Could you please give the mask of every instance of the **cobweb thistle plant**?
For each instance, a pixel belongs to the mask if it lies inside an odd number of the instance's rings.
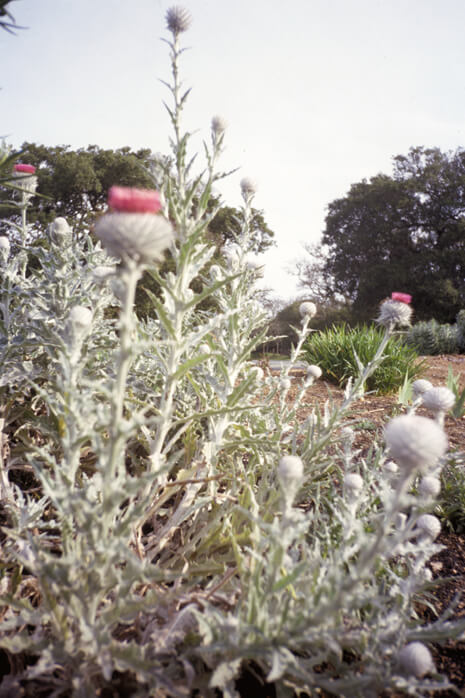
[[[23,678],[49,682],[51,694],[85,697],[114,691],[115,682],[129,680],[138,696],[237,695],[237,679],[245,665],[254,663],[279,694],[381,695],[400,685],[412,695],[422,695],[422,676],[433,670],[426,647],[415,655],[410,640],[432,640],[464,632],[465,621],[437,620],[423,626],[415,615],[415,605],[427,579],[425,562],[440,546],[433,541],[438,522],[424,519],[426,481],[444,455],[448,441],[436,421],[410,415],[394,419],[385,431],[396,480],[387,478],[386,449],[375,445],[362,453],[354,448],[352,405],[358,378],[341,405],[315,406],[302,421],[298,409],[310,382],[322,376],[319,366],[309,366],[307,378],[289,392],[290,371],[299,356],[317,306],[308,301],[302,304],[298,341],[280,375],[265,376],[251,358],[266,336],[266,313],[256,306],[255,273],[246,262],[253,240],[252,204],[256,188],[251,179],[242,179],[241,230],[218,263],[210,266],[216,250],[208,234],[212,188],[219,176],[214,165],[224,134],[224,121],[214,116],[205,147],[206,168],[195,174],[187,147],[190,133],[181,129],[181,115],[187,97],[178,74],[179,37],[191,24],[189,12],[176,5],[166,13],[173,80],[167,85],[175,102],[168,109],[173,132],[170,156],[159,167],[160,192],[115,186],[109,191],[109,210],[96,224],[97,243],[75,236],[69,246],[70,228],[59,218],[48,230],[51,244],[31,253],[46,266],[18,280],[16,258],[4,262],[12,271],[12,288],[2,281],[2,337],[11,338],[4,326],[26,318],[39,339],[29,335],[13,368],[21,375],[26,355],[39,409],[27,457],[43,492],[29,498],[9,487],[0,470],[0,487],[11,504],[12,527],[3,526],[2,569],[15,577],[1,588],[0,646],[12,653],[23,652],[40,659],[12,681],[20,694]],[[407,294],[393,294],[382,345],[371,363],[361,368],[360,385],[381,362],[387,341],[408,303]],[[134,312],[135,287],[145,269],[160,289],[148,294],[153,316],[141,321]],[[424,476],[417,495],[398,496],[420,472]],[[428,680],[428,691],[449,686],[440,676]],[[168,247],[171,254],[169,271],[158,265]],[[40,603],[27,597],[29,585],[40,592]],[[105,315],[117,306],[120,312],[116,321]],[[0,352],[15,344],[1,341]]]

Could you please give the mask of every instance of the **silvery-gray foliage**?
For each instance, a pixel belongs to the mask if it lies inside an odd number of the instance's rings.
[[[408,673],[411,645],[461,636],[465,626],[444,616],[424,626],[414,607],[433,583],[427,560],[441,547],[425,534],[423,517],[434,505],[434,497],[412,494],[419,467],[387,467],[389,455],[381,442],[366,457],[354,450],[349,411],[367,377],[381,363],[392,322],[373,361],[348,385],[343,405],[324,404],[300,423],[297,412],[317,371],[307,377],[292,401],[287,399],[292,383],[290,372],[310,331],[311,313],[304,313],[290,363],[278,377],[266,375],[250,361],[251,351],[263,341],[265,315],[254,300],[257,271],[247,263],[254,186],[243,184],[243,231],[223,263],[207,269],[213,253],[206,234],[209,200],[225,131],[217,128],[206,150],[206,171],[194,176],[188,154],[189,134],[181,132],[180,118],[186,95],[180,94],[178,34],[188,29],[182,7],[171,13],[173,77],[169,113],[174,129],[172,166],[160,182],[166,210],[176,229],[177,243],[171,247],[175,269],[164,276],[156,266],[150,268],[162,292],[151,296],[157,317],[140,323],[133,313],[135,286],[144,268],[129,256],[119,265],[89,238],[62,244],[63,224],[54,227],[47,247],[4,255],[1,281],[2,425],[12,451],[2,459],[1,493],[6,522],[2,556],[0,646],[12,653],[25,652],[39,658],[4,686],[15,691],[21,679],[48,681],[51,695],[95,696],[119,674],[131,678],[133,696],[187,696],[194,687],[207,697],[219,687],[225,696],[236,696],[235,680],[245,663],[253,660],[283,696],[323,689],[340,696],[372,696],[393,688],[415,695],[450,685],[427,663],[427,674]],[[33,471],[38,489],[25,492],[11,475],[18,466]],[[425,476],[437,477],[444,461],[429,463]],[[215,302],[215,311],[198,309],[207,296]],[[202,291],[191,291],[192,281],[201,276]],[[25,417],[17,412],[24,402],[32,406]],[[116,324],[109,310],[119,307]]]

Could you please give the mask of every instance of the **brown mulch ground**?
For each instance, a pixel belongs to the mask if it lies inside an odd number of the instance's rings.
[[[465,534],[457,534],[445,528],[437,541],[446,547],[430,561],[434,577],[451,578],[435,591],[435,607],[438,614],[447,608],[457,594],[465,591]],[[363,399],[357,402],[351,410],[349,420],[356,431],[356,447],[363,450],[371,446],[375,433],[382,438],[382,430],[388,416],[402,413],[402,408],[396,404],[398,395],[380,396],[367,394]],[[444,674],[465,694],[465,641],[450,641],[442,646],[436,645],[433,649],[435,663],[438,671]],[[445,385],[450,367],[456,376],[460,376],[460,387],[465,389],[465,355],[441,355],[432,357],[421,357],[428,364],[422,377],[428,379],[435,386]],[[298,417],[303,420],[312,409],[315,402],[323,403],[330,395],[332,400],[339,403],[343,398],[343,391],[332,385],[320,380],[307,390],[303,406],[299,411]],[[449,440],[449,448],[453,451],[465,451],[465,416],[457,419],[447,416],[445,427]],[[292,386],[289,392],[290,401],[295,395],[305,372],[297,370],[291,373]],[[454,617],[465,617],[465,593],[464,599],[459,601]],[[447,698],[458,695],[450,690],[439,694]],[[432,416],[425,410],[419,409],[417,413]]]

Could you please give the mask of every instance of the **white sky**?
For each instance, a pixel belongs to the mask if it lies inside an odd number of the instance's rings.
[[[254,206],[264,210],[265,219],[276,234],[277,248],[260,258],[266,263],[264,283],[285,299],[297,295],[296,279],[285,272],[303,253],[302,242],[316,242],[323,231],[326,204],[346,193],[351,183],[391,170],[391,158],[417,145],[437,146],[446,151],[465,145],[465,2],[461,0],[288,0],[186,0],[180,3],[192,13],[193,23],[183,42],[192,48],[183,55],[182,74],[186,87],[193,86],[185,114],[185,128],[198,132],[192,148],[209,138],[210,118],[217,113],[227,119],[226,150],[220,163],[222,169],[242,168],[220,187],[226,204],[240,206],[239,181],[244,175],[257,181],[259,187]],[[168,47],[159,39],[166,36],[164,13],[174,3],[166,0],[17,0],[9,5],[18,23],[29,28],[13,36],[0,32],[0,134],[16,147],[26,140],[51,146],[65,143],[73,148],[95,144],[103,148],[144,147],[167,153],[170,126],[161,100],[170,97],[158,78],[169,79]]]

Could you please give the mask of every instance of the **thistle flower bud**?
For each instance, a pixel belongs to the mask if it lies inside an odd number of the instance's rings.
[[[69,320],[73,329],[76,333],[81,334],[90,328],[92,321],[92,312],[87,308],[83,306],[78,306],[73,307],[69,315]]]
[[[227,125],[226,121],[220,116],[216,115],[211,119],[211,128],[214,136],[218,137],[223,134],[226,129]]]
[[[316,315],[317,309],[316,305],[310,301],[306,301],[301,303],[299,307],[299,312],[301,317],[306,319],[306,318],[310,319]]]
[[[16,163],[13,168],[14,172],[17,172],[23,174],[34,174],[36,171],[36,167],[32,165],[23,163]]]
[[[432,498],[436,497],[439,493],[441,489],[441,483],[439,479],[435,477],[431,476],[426,476],[421,479],[419,486],[419,492],[423,497]]]
[[[281,458],[278,465],[278,476],[283,486],[295,481],[299,481],[303,478],[304,468],[301,458],[297,456],[287,455]]]
[[[57,217],[48,227],[47,231],[49,239],[56,245],[64,246],[69,245],[72,239],[72,231],[66,219],[62,217]]]
[[[376,320],[377,323],[389,329],[393,329],[397,325],[402,326],[406,326],[410,325],[412,313],[411,307],[404,302],[393,300],[386,300],[381,305],[379,314]]]
[[[455,397],[453,392],[446,387],[433,387],[423,393],[422,398],[423,406],[434,412],[446,412],[454,406],[455,402]]]
[[[431,382],[425,379],[419,379],[414,381],[412,385],[412,391],[415,400],[433,387]]]
[[[438,518],[429,514],[423,514],[417,519],[415,528],[418,532],[419,540],[427,540],[431,542],[437,538],[441,531],[441,525]]]
[[[311,377],[315,379],[319,379],[322,375],[322,371],[320,367],[316,365],[310,365],[307,369],[307,376]]]
[[[414,415],[405,415],[394,418],[387,426],[385,432],[385,439],[391,455],[396,462],[405,470],[407,475],[417,469],[424,469],[435,464],[445,454],[447,447],[447,439],[445,433],[438,424],[427,418]]]
[[[95,232],[111,256],[124,260],[130,258],[141,264],[149,264],[163,260],[165,250],[171,245],[174,239],[174,232],[170,223],[161,216],[150,213],[109,213],[100,218],[95,227]]]
[[[210,345],[205,342],[201,344],[200,344],[198,348],[200,353],[203,354],[210,354],[211,352]]]
[[[363,489],[364,482],[362,477],[356,473],[350,473],[345,476],[343,482],[344,488],[349,495],[353,497],[358,497]]]
[[[434,672],[435,668],[431,653],[427,647],[422,642],[412,642],[402,648],[398,656],[399,663],[402,669],[407,675],[411,675],[420,678],[430,673]]]
[[[395,475],[397,474],[399,469],[397,465],[394,461],[391,460],[386,462],[384,466],[384,470],[390,475]]]
[[[292,385],[291,380],[289,377],[285,377],[280,379],[280,387],[284,390],[286,390],[290,389],[291,385]]]
[[[141,189],[119,186],[113,186],[109,189],[108,196],[108,203],[109,207],[117,211],[128,213],[158,213],[161,208],[161,201],[159,193],[154,190]]]
[[[240,183],[241,191],[244,198],[247,198],[254,195],[257,190],[257,185],[252,179],[248,178],[243,178]]]
[[[192,22],[191,16],[188,10],[182,7],[176,5],[168,9],[165,17],[168,30],[172,32],[175,36],[188,30]]]
[[[13,168],[13,173],[15,180],[13,183],[21,187],[27,199],[31,198],[37,189],[38,183],[38,178],[34,174],[36,170],[35,166],[23,163],[16,163]]]

